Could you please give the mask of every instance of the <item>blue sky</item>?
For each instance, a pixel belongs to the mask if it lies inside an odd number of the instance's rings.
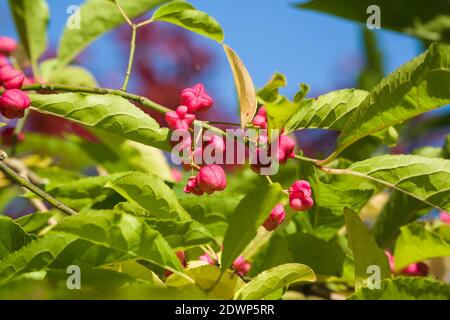
[[[289,96],[296,91],[299,83],[304,82],[310,85],[313,93],[322,93],[336,88],[345,83],[351,83],[359,66],[362,52],[360,37],[360,27],[355,23],[319,13],[293,8],[293,1],[277,0],[190,0],[199,9],[205,11],[217,19],[225,31],[225,42],[236,50],[249,70],[257,87],[262,86],[276,70],[287,75],[288,87],[282,91]],[[421,49],[417,40],[404,35],[384,30],[377,31],[386,62],[385,71],[390,72],[415,56]],[[227,102],[234,103],[234,91],[231,74],[221,47],[212,41],[193,34],[194,40],[202,43],[213,51],[218,59],[216,71],[211,80],[212,91]],[[124,52],[115,45],[111,35],[106,35],[93,44],[89,50],[92,61],[90,65],[98,75],[117,67],[118,62],[124,60],[116,58]],[[51,43],[55,46],[68,15],[66,11],[69,5],[82,3],[82,0],[48,0],[52,13],[49,35]],[[14,26],[10,17],[6,0],[0,0],[0,33],[15,36]],[[107,56],[107,60],[100,57]]]

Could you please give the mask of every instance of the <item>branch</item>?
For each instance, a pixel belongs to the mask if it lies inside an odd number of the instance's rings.
[[[121,90],[105,88],[86,87],[65,85],[51,84],[35,84],[31,85],[22,86],[22,90],[29,91],[40,91],[40,90],[56,92],[70,92],[81,93],[104,94],[113,94],[134,102],[160,113],[164,114],[172,110],[153,101],[145,97],[129,93]],[[224,137],[229,136],[234,137],[234,136],[213,125],[208,121],[195,120],[194,125],[214,132]],[[295,155],[294,159],[311,162],[315,162],[318,160],[298,155]]]
[[[122,92],[127,90],[128,83],[131,75],[134,57],[136,45],[136,35],[137,27],[134,23],[131,25],[132,33],[130,44],[130,48],[129,59],[126,73],[124,81],[122,88]]]
[[[28,180],[17,173],[7,165],[4,161],[7,157],[6,153],[0,150],[0,170],[4,172],[5,174],[10,180],[31,191],[40,197],[45,200],[58,209],[70,215],[75,215],[78,213],[62,203],[49,194],[42,190],[38,187],[33,184]]]

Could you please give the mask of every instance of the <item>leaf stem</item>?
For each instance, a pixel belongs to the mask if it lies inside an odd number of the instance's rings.
[[[49,194],[33,184],[28,180],[23,177],[17,173],[7,165],[4,161],[7,157],[6,153],[0,150],[0,170],[4,172],[4,173],[9,179],[23,187],[24,187],[37,195],[48,202],[55,207],[60,210],[70,215],[75,215],[78,213],[62,203]]]
[[[271,186],[273,183],[273,182],[271,178],[269,176],[265,175],[265,176]]]
[[[127,69],[125,76],[124,82],[122,87],[122,91],[126,92],[127,90],[128,83],[131,75],[134,58],[135,51],[136,45],[136,35],[137,27],[135,24],[131,24],[132,34],[131,36],[130,47],[129,59]]]
[[[149,24],[153,22],[153,17],[149,19],[148,19],[137,24],[138,29],[139,28]]]
[[[298,155],[294,155],[294,157],[295,159],[304,161],[316,163],[319,160],[311,158]]]
[[[131,26],[133,26],[133,24],[131,20],[120,5],[118,1],[119,0],[115,0],[115,3],[118,9],[121,13],[127,23]]]

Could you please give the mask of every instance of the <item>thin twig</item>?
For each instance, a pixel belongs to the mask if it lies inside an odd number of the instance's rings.
[[[132,21],[131,20],[127,15],[123,9],[118,2],[118,0],[115,0],[115,3],[118,9],[121,13],[127,23],[131,26],[133,25]]]
[[[135,51],[136,45],[136,33],[137,29],[136,25],[132,24],[131,26],[132,32],[130,44],[130,48],[129,59],[126,73],[124,81],[122,88],[122,91],[126,92],[127,90],[128,83],[131,75],[134,58]]]
[[[14,182],[27,189],[34,193],[40,197],[45,200],[58,209],[70,215],[75,215],[78,213],[62,203],[49,194],[42,190],[38,187],[33,184],[28,180],[17,173],[7,165],[4,161],[7,157],[6,153],[0,150],[0,170],[4,172],[7,177]]]

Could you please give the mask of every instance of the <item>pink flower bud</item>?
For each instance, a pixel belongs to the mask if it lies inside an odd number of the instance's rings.
[[[221,153],[223,153],[225,150],[225,146],[226,146],[225,142],[223,138],[217,135],[210,135],[212,136],[205,137],[205,139],[207,142],[207,146],[212,146],[215,151]]]
[[[429,267],[425,264],[421,262],[417,263],[415,263],[408,266],[400,271],[401,274],[411,276],[425,276],[427,275],[429,271]],[[395,271],[395,261],[394,257],[390,252],[386,251],[385,252],[385,253],[388,258],[391,272],[394,273]]]
[[[226,176],[224,171],[221,166],[214,164],[210,164],[212,165],[207,165],[201,168],[197,176],[197,184],[200,189],[209,194],[210,194],[216,191],[221,191],[225,189],[226,185]]]
[[[4,36],[0,36],[0,53],[5,55],[9,55],[14,51],[16,50],[17,46],[17,42],[13,39],[9,37]]]
[[[267,129],[267,116],[266,112],[265,107],[261,107],[257,112],[252,121],[253,125],[255,125],[255,126],[263,129]]]
[[[412,276],[424,276],[428,275],[429,269],[429,267],[425,264],[421,262],[417,263],[415,263],[408,266],[401,271],[402,274]]]
[[[282,204],[277,204],[272,210],[269,216],[266,220],[263,225],[266,230],[268,231],[272,231],[276,229],[283,222],[285,218],[285,212],[284,208]]]
[[[209,254],[205,253],[199,257],[199,260],[204,261],[211,265],[215,265],[215,261],[211,258]]]
[[[26,93],[20,90],[16,89],[12,89],[10,90],[6,90],[0,98],[0,106],[1,114],[8,119],[19,118],[23,117],[25,109],[29,108],[30,100]]]
[[[181,182],[181,181],[183,177],[182,173],[178,170],[174,168],[172,168],[171,171],[171,175],[175,182]]]
[[[2,144],[8,146],[12,145],[13,141],[14,134],[15,128],[11,127],[7,127],[1,134],[2,142]],[[17,142],[21,142],[24,141],[25,137],[25,135],[22,131],[17,137],[16,139]]]
[[[195,115],[188,113],[187,114],[188,109],[186,106],[182,105],[177,108],[176,111],[170,111],[166,113],[165,118],[166,121],[169,127],[174,130],[177,129],[181,129],[188,130],[191,125],[195,119]]]
[[[184,188],[184,192],[187,193],[192,193],[196,195],[203,195],[204,191],[199,188],[198,185],[197,181],[197,177],[193,176],[189,178],[187,183],[185,187]]]
[[[246,259],[242,256],[238,256],[240,257],[237,257],[232,266],[232,267],[235,271],[237,273],[242,277],[246,275],[249,271],[251,267],[251,264],[245,260]]]
[[[446,212],[442,211],[441,210],[439,217],[441,221],[447,224],[450,224],[450,214]]]
[[[296,211],[307,211],[313,206],[314,202],[312,198],[312,193],[310,185],[307,181],[303,180],[297,180],[289,189],[289,203],[291,208]]]
[[[15,69],[8,65],[1,67],[0,70],[0,84],[6,89],[20,89],[22,86],[25,79],[25,78],[24,74],[20,71]]]
[[[178,251],[177,250],[176,255],[180,261],[184,268],[185,267],[187,266],[185,255],[185,252],[183,251]]]
[[[284,163],[290,158],[294,158],[295,140],[286,135],[281,135],[279,138],[278,159],[280,163]]]
[[[2,68],[4,66],[9,65],[9,61],[8,58],[1,54],[0,55],[0,68]]]
[[[180,103],[188,107],[188,111],[191,113],[205,110],[211,107],[213,103],[213,100],[206,92],[203,85],[200,82],[192,87],[184,89],[181,93],[180,98]]]

